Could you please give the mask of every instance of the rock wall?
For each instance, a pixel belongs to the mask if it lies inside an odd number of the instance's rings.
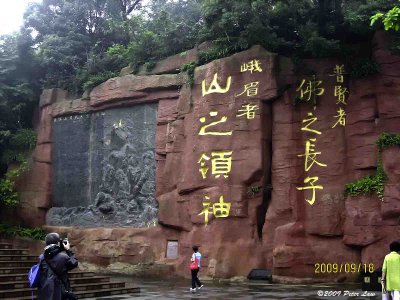
[[[88,99],[69,100],[61,90],[45,90],[40,105],[39,137],[32,170],[20,184],[23,197],[20,215],[25,224],[40,225],[45,224],[45,213],[58,202],[51,187],[54,141],[51,134],[54,118],[100,112],[147,103],[158,103],[155,134],[156,188],[155,195],[158,205],[158,224],[148,224],[149,228],[105,228],[47,227],[68,234],[82,260],[103,267],[117,266],[112,270],[142,263],[163,267],[180,275],[186,275],[192,244],[198,244],[203,255],[203,275],[222,278],[247,275],[252,268],[271,268],[276,276],[335,278],[339,280],[354,279],[358,272],[318,272],[316,265],[330,263],[380,267],[390,242],[399,237],[400,169],[398,163],[399,147],[388,148],[382,155],[384,168],[389,178],[385,188],[383,201],[374,197],[344,197],[344,184],[375,172],[377,165],[377,149],[375,143],[381,132],[400,132],[400,106],[398,100],[400,89],[399,57],[392,56],[386,49],[384,35],[377,35],[374,56],[380,67],[379,73],[367,79],[351,80],[343,63],[335,60],[306,60],[307,68],[314,71],[314,76],[294,74],[291,61],[257,47],[196,68],[193,87],[185,83],[187,79],[182,74],[166,74],[141,76],[127,75],[109,80],[95,88]],[[175,59],[159,63],[159,73],[178,69],[183,59]]]

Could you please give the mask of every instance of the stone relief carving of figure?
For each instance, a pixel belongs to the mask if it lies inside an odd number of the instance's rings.
[[[133,155],[129,157],[128,162],[128,166],[127,171],[129,182],[131,186],[131,192],[133,196],[137,195],[139,191],[136,188],[137,184],[139,181],[141,177],[141,170],[139,166],[138,165],[137,160]]]
[[[103,172],[102,183],[100,186],[100,190],[101,190],[108,193],[112,193],[113,191],[113,186],[115,171],[113,166],[108,163],[104,162]]]
[[[102,193],[104,192],[99,192],[96,197],[95,201],[95,205],[101,212],[105,214],[109,214],[113,212],[115,208],[115,203],[113,198],[108,194]]]
[[[153,196],[155,192],[155,182],[151,180],[147,180],[142,186],[140,192],[140,194],[148,196]]]
[[[118,169],[116,172],[115,181],[115,183],[117,195],[116,194],[117,199],[125,199],[129,198],[130,194],[130,186],[127,175],[125,173],[122,169]]]
[[[142,194],[146,196],[146,188],[144,191],[142,188],[147,180],[154,177],[154,155],[152,151],[146,151],[142,156],[142,160],[140,169],[142,170],[142,173],[139,180],[136,184],[134,188]],[[145,193],[142,193],[142,189],[143,191]]]
[[[158,206],[155,200],[155,167],[154,150],[148,150],[154,148],[154,132],[150,130],[144,133],[142,125],[134,126],[132,121],[121,119],[118,115],[118,122],[114,122],[117,126],[101,131],[105,135],[100,137],[107,143],[102,143],[101,148],[97,154],[102,156],[101,171],[93,168],[102,174],[92,173],[98,186],[92,186],[91,192],[94,192],[95,198],[92,204],[86,207],[72,208],[53,208],[48,217],[56,222],[48,222],[55,225],[76,224],[85,226],[124,225],[143,227],[156,222]],[[103,124],[108,124],[112,121]]]
[[[130,201],[127,206],[127,210],[130,214],[135,215],[139,214],[140,212],[140,207],[137,202],[137,201],[133,199],[133,200]]]

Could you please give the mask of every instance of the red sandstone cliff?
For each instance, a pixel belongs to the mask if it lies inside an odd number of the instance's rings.
[[[374,197],[344,197],[344,184],[374,172],[377,164],[377,150],[375,142],[381,132],[400,132],[400,58],[392,55],[385,49],[382,36],[377,35],[374,52],[375,58],[380,67],[379,73],[368,79],[353,81],[346,76],[343,84],[349,92],[346,96],[346,125],[333,127],[340,104],[334,92],[336,83],[333,69],[341,62],[330,60],[311,60],[306,64],[315,71],[325,91],[315,108],[310,102],[294,106],[293,101],[299,94],[298,87],[304,76],[293,74],[289,61],[258,47],[196,68],[193,88],[184,83],[186,78],[178,74],[137,76],[129,75],[112,79],[95,88],[88,99],[67,100],[64,92],[56,89],[43,91],[40,105],[40,118],[38,126],[38,141],[32,169],[19,184],[22,197],[19,215],[24,224],[35,226],[44,224],[46,210],[51,207],[52,160],[51,155],[52,144],[51,131],[53,118],[62,116],[150,102],[158,102],[156,142],[156,197],[159,204],[158,227],[139,229],[117,228],[78,229],[56,229],[70,232],[70,238],[83,260],[105,266],[118,262],[130,264],[154,263],[171,265],[179,275],[185,275],[192,244],[198,244],[204,257],[204,274],[214,277],[246,276],[252,268],[272,268],[275,275],[306,277],[353,277],[355,273],[315,274],[315,263],[365,263],[380,267],[391,241],[399,237],[400,192],[398,147],[383,152],[383,164],[389,178],[382,201]],[[211,206],[221,198],[230,205],[229,217],[215,217],[217,213],[209,214],[207,227],[203,209],[207,200]],[[305,171],[303,154],[306,142],[314,138],[320,164]],[[310,190],[299,190],[307,176],[316,176],[323,189],[316,190],[315,204],[311,205],[305,200],[311,197]],[[300,129],[309,112],[319,119],[313,125],[321,134],[313,135]],[[218,157],[225,163],[230,156],[230,171],[225,173],[212,170],[211,162]],[[172,260],[166,258],[167,240],[178,241],[179,257]],[[240,66],[256,60],[261,71],[243,72]],[[219,92],[203,93],[203,80],[206,92],[216,77]],[[255,116],[241,115],[247,104],[254,108]],[[200,134],[202,128],[207,132],[218,132],[224,135]],[[253,92],[246,91],[246,84],[257,83],[247,87],[253,88]],[[232,79],[230,88],[222,93],[228,86],[228,77]],[[208,168],[207,173],[202,174],[201,167]],[[166,70],[175,69],[169,65]]]

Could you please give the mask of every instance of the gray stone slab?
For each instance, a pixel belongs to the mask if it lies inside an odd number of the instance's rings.
[[[157,104],[144,104],[125,108],[120,108],[89,114],[80,118],[62,118],[54,123],[54,187],[54,195],[53,206],[47,214],[47,221],[48,225],[93,227],[108,226],[123,226],[142,227],[149,226],[156,222],[158,205],[155,199],[155,141]]]

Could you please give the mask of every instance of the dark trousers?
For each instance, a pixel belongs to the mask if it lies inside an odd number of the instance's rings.
[[[192,282],[192,288],[194,289],[196,288],[196,284],[200,287],[202,285],[198,277],[197,276],[198,273],[200,269],[201,268],[195,270],[191,270]]]

